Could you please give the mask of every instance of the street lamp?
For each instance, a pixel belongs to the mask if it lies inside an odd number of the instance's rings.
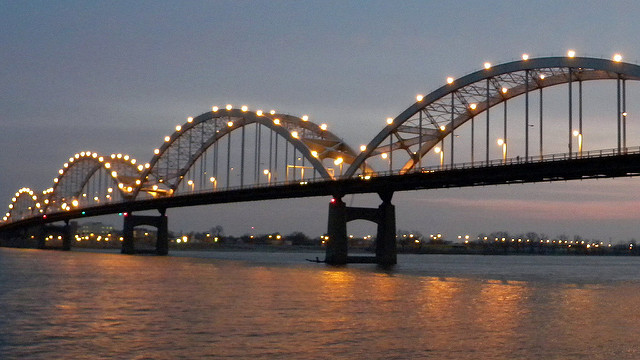
[[[194,181],[192,180],[188,180],[187,183],[191,188],[191,192],[194,192]]]
[[[212,184],[213,188],[213,190],[216,190],[217,188],[217,179],[214,177],[210,177],[210,179],[209,179]]]
[[[268,180],[268,181],[269,186],[271,182],[271,174],[269,170],[267,169],[266,168],[263,172],[266,176],[267,174]]]
[[[340,157],[336,159],[335,158],[334,163],[335,165],[339,165],[340,167],[340,176],[342,176],[343,166],[343,161],[344,161],[342,157]]]
[[[436,147],[435,146],[434,151],[436,154],[440,154],[440,169],[444,168],[443,167],[444,157],[444,152],[442,148],[440,147]]]
[[[577,137],[578,141],[578,153],[581,158],[582,154],[582,142],[583,138],[581,133],[577,130],[574,130],[572,134],[573,134],[574,137]]]
[[[502,147],[502,150],[503,164],[506,164],[507,146],[506,141],[503,139],[501,138],[497,140],[497,144]]]

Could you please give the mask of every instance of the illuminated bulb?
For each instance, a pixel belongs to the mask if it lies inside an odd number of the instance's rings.
[[[613,60],[616,62],[621,62],[622,60],[622,55],[620,54],[616,54],[613,56]]]
[[[366,145],[361,145],[360,148],[361,153],[362,152],[366,150]]]
[[[61,175],[65,172],[61,169],[59,171],[60,176]]]
[[[117,153],[117,158],[120,159],[124,156],[120,153],[118,155]]]
[[[446,81],[447,81],[448,84],[452,84],[454,82],[454,78],[452,77],[447,77]]]
[[[572,133],[574,137],[575,136],[576,137],[580,134],[578,130],[574,130]]]
[[[539,78],[542,80],[546,79],[545,78],[545,75],[544,74],[540,74]]]
[[[144,166],[143,165],[139,165],[138,167],[138,171],[142,171],[144,168]]]
[[[77,160],[80,156],[80,155],[76,153],[74,156]]]
[[[386,123],[390,125],[391,124],[393,123],[393,118],[389,117],[386,119]]]
[[[508,91],[509,90],[505,87],[501,87],[503,88],[501,90],[503,94],[506,94]]]
[[[445,125],[442,125],[438,128],[442,131],[445,131],[446,127]]]
[[[386,153],[382,153],[381,155],[382,159],[386,159],[388,158],[388,154]]]
[[[311,154],[312,156],[317,158],[318,156],[318,152],[316,151],[311,151]]]
[[[177,125],[175,128],[175,130],[178,132],[182,130],[180,129],[182,129],[180,125]]]
[[[116,171],[112,171],[111,174],[112,177],[116,178],[118,174],[117,173]]]
[[[273,123],[276,125],[280,125],[280,119],[277,118],[273,120]]]
[[[137,161],[135,160],[137,159],[131,159],[131,161],[130,161],[132,165],[135,165]]]
[[[227,104],[226,106],[226,110],[232,110],[232,105],[231,104]]]
[[[263,115],[263,111],[261,110],[259,110],[256,112],[257,116],[262,116]]]
[[[475,110],[477,108],[477,104],[476,103],[472,103],[471,105],[470,103],[470,108],[471,110]]]
[[[217,112],[219,109],[217,106],[213,106],[212,109],[213,112]]]
[[[328,127],[326,123],[325,125],[324,123],[320,125],[320,129],[324,131],[326,131]]]
[[[102,157],[99,157],[98,161],[99,159],[99,162],[103,162],[104,161],[104,157],[100,156]]]
[[[154,149],[154,154],[158,155],[160,152],[160,150],[158,149]]]
[[[228,127],[232,127],[234,123],[231,121],[230,121],[227,123]]]
[[[107,169],[109,169],[111,166],[109,162],[108,162],[104,164],[104,167]]]
[[[424,96],[420,94],[419,93],[416,97],[416,100],[419,102],[423,100]]]
[[[90,155],[94,158],[97,158],[98,156],[98,154],[96,153],[92,153],[92,155]]]
[[[188,117],[187,120],[188,123],[192,123],[193,121],[193,117]]]
[[[136,180],[135,184],[136,182],[136,185],[140,185],[141,184],[141,180],[137,179],[139,180]]]
[[[504,139],[501,138],[497,140],[497,145],[501,146],[505,143]]]
[[[270,113],[272,115],[273,115],[277,112],[275,110],[271,110]]]
[[[150,165],[151,164],[147,163],[143,166],[148,169],[150,166]]]
[[[297,138],[298,138],[298,132],[296,131],[292,131],[291,134],[292,137]]]
[[[343,159],[344,158],[340,157],[334,160],[334,162],[335,165],[341,165],[339,164],[343,163]]]
[[[439,153],[443,150],[439,147],[435,147],[434,150],[435,153]]]
[[[303,121],[308,121],[309,118],[308,115],[303,115],[302,118]]]
[[[158,185],[153,185],[152,188],[155,192],[158,188]]]
[[[574,50],[568,50],[567,55],[570,58],[574,58],[576,54]]]
[[[130,155],[124,155],[123,158],[123,160],[128,161],[130,157],[128,156]]]
[[[263,174],[266,175],[270,174],[269,173],[269,171],[270,170],[267,169],[263,170]]]
[[[57,178],[55,178],[53,179],[54,183],[58,183],[59,179]]]
[[[116,155],[115,154],[111,154],[111,158],[114,159],[115,159]]]
[[[241,107],[242,112],[243,111],[244,112],[248,111],[248,106],[244,105]]]
[[[522,60],[523,60],[525,61],[529,59],[529,55],[525,53],[526,54],[522,54]]]
[[[75,198],[72,202],[72,205],[75,207],[77,207],[79,204],[78,200],[76,199]]]
[[[171,139],[171,137],[169,136],[165,136],[164,140],[165,142],[169,142]]]
[[[486,69],[490,69],[491,67],[491,63],[489,62],[485,62],[484,64],[484,68]]]

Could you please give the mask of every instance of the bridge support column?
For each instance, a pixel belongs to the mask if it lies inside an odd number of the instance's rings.
[[[164,209],[160,209],[160,216],[149,216],[135,215],[128,213],[124,216],[123,233],[123,239],[121,251],[122,254],[135,254],[139,252],[135,250],[134,238],[134,229],[136,226],[143,225],[153,226],[157,229],[157,233],[155,251],[156,255],[168,255],[168,220]]]
[[[342,201],[341,197],[334,197],[329,204],[328,229],[327,233],[329,237],[326,248],[326,255],[325,262],[332,265],[343,265],[347,263],[348,246],[347,235],[347,209],[346,204]]]
[[[381,193],[380,196],[383,202],[378,208],[377,221],[376,254],[377,263],[381,265],[393,265],[397,264],[396,228],[395,207],[391,202],[391,199],[394,193],[391,192],[387,193]]]
[[[64,220],[65,224],[62,228],[62,250],[65,251],[70,251],[71,249],[71,239],[72,241],[71,227],[69,223],[69,220]]]

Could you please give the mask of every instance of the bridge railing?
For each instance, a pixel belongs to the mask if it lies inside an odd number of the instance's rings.
[[[611,149],[593,150],[580,152],[547,154],[542,156],[531,156],[527,158],[518,156],[504,159],[495,159],[488,161],[479,161],[437,165],[413,169],[409,171],[393,170],[395,171],[384,171],[369,173],[365,176],[359,175],[364,178],[392,176],[400,176],[404,174],[419,173],[432,173],[441,171],[445,171],[474,168],[507,166],[530,163],[536,163],[562,161],[573,159],[602,158],[620,155],[640,154],[640,146],[621,149]],[[348,180],[350,177],[342,176],[336,176],[335,180],[326,180],[321,178],[313,179],[275,181],[257,184],[219,188],[203,189],[188,191],[177,195],[188,195],[230,191],[247,190],[266,188],[277,186],[298,184],[304,186],[313,183],[329,182],[339,180]],[[121,201],[109,202],[109,204],[125,203],[130,200],[123,200]],[[5,223],[22,220],[10,218]],[[33,217],[42,216],[42,214],[37,214]]]

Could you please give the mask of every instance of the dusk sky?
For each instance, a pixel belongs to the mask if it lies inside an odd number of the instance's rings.
[[[211,105],[246,104],[252,109],[272,109],[296,115],[309,114],[312,121],[329,124],[330,129],[355,148],[370,141],[384,126],[384,118],[396,116],[415,101],[416,94],[426,94],[442,86],[447,76],[459,77],[479,69],[486,60],[495,64],[519,59],[523,52],[533,57],[563,56],[568,49],[575,49],[578,55],[608,58],[619,51],[627,62],[637,63],[640,55],[638,15],[640,4],[633,1],[136,1],[0,1],[0,125],[0,206],[5,207],[16,190],[26,185],[40,191],[52,186],[52,179],[66,159],[78,151],[89,150],[105,154],[124,152],[146,163],[175,125],[211,109]],[[554,236],[562,233],[606,240],[640,239],[640,179],[632,178],[405,192],[394,195],[398,229],[417,230],[425,234],[440,232],[451,238],[461,234],[505,230],[513,232],[539,231]],[[205,230],[220,223],[228,234],[258,233],[302,231],[315,236],[326,231],[328,197],[175,209],[168,211],[171,230]],[[378,206],[377,196],[346,196],[346,204]],[[375,225],[357,221],[349,230],[362,235],[375,232]],[[629,88],[629,104],[640,96],[639,86]],[[640,134],[640,126],[630,123],[630,134]],[[629,146],[640,146],[637,136],[628,138]],[[121,227],[120,219],[109,218],[105,220]]]

